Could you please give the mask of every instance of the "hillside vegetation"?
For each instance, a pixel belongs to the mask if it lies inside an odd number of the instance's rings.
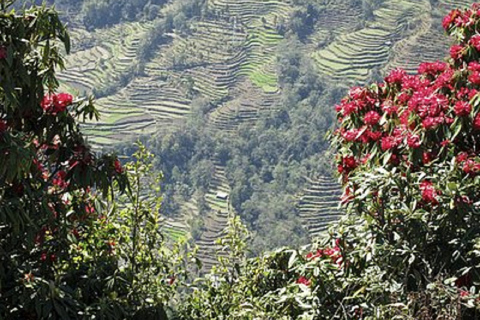
[[[426,2],[358,1],[343,4],[343,12],[358,12],[359,25],[342,24],[342,31],[317,43],[322,14],[341,3],[300,1],[289,3],[265,1],[232,3],[186,0],[162,2],[136,0],[60,1],[75,28],[76,43],[72,47],[69,33],[56,10],[44,4],[26,9],[14,0],[0,0],[0,319],[60,319],[297,320],[385,320],[471,320],[480,318],[480,35],[480,3],[450,11],[440,23],[453,42],[444,61],[421,62],[416,72],[391,67],[390,62],[403,64],[401,54],[414,57],[414,42],[430,33],[415,33],[409,26]],[[235,23],[245,18],[254,33],[265,28],[282,37],[262,43],[263,36],[249,37],[224,93],[208,87],[207,75],[222,69],[178,54],[177,49],[188,50],[193,26],[225,16],[225,12],[235,12]],[[188,112],[173,121],[167,115],[162,130],[142,119],[114,113],[122,106],[103,106],[111,123],[100,122],[95,99],[83,95],[92,90],[102,102],[117,97],[119,104],[160,92],[174,88],[184,95]],[[354,38],[372,49],[364,65],[377,68],[365,75],[357,59],[346,69],[320,69],[326,54],[336,68],[350,51],[342,49]],[[239,121],[219,128],[212,120],[219,107],[226,106],[216,122],[228,121],[232,101]],[[381,37],[389,47],[405,48],[386,58],[378,46]],[[266,17],[274,11],[275,32]],[[73,49],[74,53],[68,64],[62,57]],[[105,68],[94,67],[102,55]],[[381,80],[370,82],[384,71],[389,70]],[[247,100],[257,94],[268,100]],[[144,129],[135,131],[131,118]],[[401,9],[412,20],[402,21]],[[91,132],[92,145],[82,130]],[[66,64],[61,83],[57,76]],[[146,106],[132,103],[136,111]],[[285,21],[282,11],[291,9]],[[398,23],[381,22],[390,17]],[[381,63],[369,56],[377,54]],[[71,94],[62,90],[86,92]]]
[[[341,214],[336,205],[340,190],[331,174],[332,163],[323,137],[335,121],[331,106],[339,101],[348,85],[361,85],[378,79],[397,66],[414,73],[419,62],[443,59],[449,39],[441,36],[441,17],[453,7],[474,2],[413,0],[313,1],[306,0],[276,1],[225,0],[123,1],[114,4],[108,1],[83,1],[72,3],[66,0],[57,4],[66,12],[65,18],[72,26],[73,53],[67,58],[67,69],[60,74],[61,86],[70,92],[95,93],[102,116],[100,121],[83,126],[92,142],[100,148],[120,143],[119,149],[129,153],[129,142],[141,136],[158,156],[158,165],[166,177],[164,206],[173,234],[179,233],[197,240],[201,248],[211,246],[225,224],[226,215],[239,214],[253,233],[252,248],[256,252],[287,244],[300,244],[317,235]],[[214,204],[220,181],[229,197],[223,212]],[[102,10],[108,10],[109,14],[101,15]]]

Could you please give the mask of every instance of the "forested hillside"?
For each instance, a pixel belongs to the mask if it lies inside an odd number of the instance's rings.
[[[252,246],[254,253],[284,245],[301,244],[324,230],[341,212],[337,209],[340,188],[332,174],[333,160],[323,136],[335,123],[333,106],[339,102],[348,86],[365,84],[381,78],[397,66],[414,73],[419,62],[443,59],[449,40],[442,36],[441,19],[451,8],[470,4],[474,1],[424,0],[291,0],[171,0],[76,1],[58,0],[54,3],[63,11],[63,18],[70,25],[73,47],[64,71],[59,76],[63,88],[74,93],[95,95],[102,118],[85,126],[91,142],[98,148],[115,146],[120,153],[131,153],[131,141],[141,137],[157,156],[157,165],[165,174],[163,211],[167,215],[166,230],[173,237],[190,237],[197,241],[207,264],[214,240],[221,235],[230,215],[239,214],[253,233]],[[219,197],[221,193],[228,194],[227,200]]]

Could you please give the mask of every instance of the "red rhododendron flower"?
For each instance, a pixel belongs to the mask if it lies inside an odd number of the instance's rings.
[[[435,75],[436,75],[443,72],[447,69],[447,64],[443,62],[438,61],[436,62],[429,62],[421,63],[418,69],[418,73],[424,74]]]
[[[465,152],[460,152],[462,153],[458,154],[456,158],[457,162],[461,163],[467,160],[468,158],[468,154]]]
[[[469,25],[471,21],[470,20],[470,15],[468,12],[465,14],[461,14],[456,17],[454,21],[455,25],[455,26],[460,27],[465,27]]]
[[[426,130],[435,129],[436,127],[444,122],[444,118],[440,117],[428,117],[422,121],[422,125]]]
[[[356,168],[357,166],[358,165],[356,160],[355,157],[351,156],[347,156],[343,158],[342,162],[344,167],[350,170],[352,170]]]
[[[368,125],[374,125],[378,123],[380,119],[380,115],[375,111],[371,111],[367,112],[364,118],[364,123]]]
[[[67,107],[72,104],[73,100],[73,96],[67,93],[61,93],[54,96],[54,103],[55,111],[58,112],[63,112],[66,108]]]
[[[434,155],[430,152],[424,152],[422,155],[422,161],[424,164],[428,164],[433,161]]]
[[[476,130],[480,130],[480,114],[477,114],[474,119],[473,124],[473,129]]]
[[[46,252],[42,252],[40,259],[42,261],[46,261],[47,259],[47,253]]]
[[[306,255],[306,259],[310,260],[314,260],[322,256],[323,252],[323,250],[319,249],[314,253],[315,252],[310,252]]]
[[[65,189],[68,187],[68,183],[65,180],[67,174],[65,171],[61,170],[62,171],[57,172],[56,177],[52,180],[52,184],[59,187],[61,189]]]
[[[339,248],[340,239],[337,239],[336,242],[336,246],[333,248],[326,248],[323,250],[323,254],[326,256],[331,257],[329,258],[340,267],[343,262],[343,256],[342,258],[340,247]]]
[[[415,149],[420,147],[421,143],[420,138],[418,135],[414,134],[411,134],[407,136],[407,145],[411,148]]]
[[[385,151],[393,149],[400,145],[402,138],[401,136],[397,134],[397,135],[383,137],[381,140],[381,147],[383,151]]]
[[[95,211],[95,207],[93,205],[89,204],[88,203],[85,207],[85,212],[88,214],[93,214]]]
[[[118,174],[121,174],[123,171],[123,169],[119,160],[117,158],[114,162],[114,166],[115,170]]]
[[[459,45],[453,45],[450,49],[450,55],[453,59],[457,61],[461,59],[463,55],[463,47]]]
[[[54,96],[49,94],[48,94],[44,96],[41,102],[41,106],[44,111],[46,112],[50,111],[53,106]]]
[[[369,153],[367,154],[361,158],[361,163],[364,164],[368,163],[369,159],[370,161],[371,154]]]
[[[311,285],[311,281],[308,279],[302,276],[295,282],[298,284],[302,284],[306,286],[310,286]]]
[[[388,115],[390,115],[397,114],[398,110],[398,106],[394,105],[393,101],[389,100],[387,100],[383,102],[381,106],[382,110]]]
[[[463,168],[463,170],[465,173],[470,175],[477,174],[480,172],[480,163],[478,163],[472,159],[469,159],[465,161]]]
[[[469,291],[461,290],[460,293],[460,297],[464,298],[469,296],[470,294],[470,292]]]
[[[460,117],[463,116],[468,116],[470,113],[472,109],[471,105],[468,102],[464,101],[459,101],[455,103],[454,107],[454,111],[456,115]]]
[[[350,130],[342,132],[342,137],[348,142],[352,142],[356,140],[359,133],[360,132],[356,129],[352,129],[354,130]]]
[[[468,70],[472,72],[480,72],[480,63],[476,61],[473,61],[468,64]]]
[[[420,185],[420,187],[422,198],[425,202],[433,204],[437,204],[438,203],[437,198],[438,194],[432,183],[429,181],[423,181]]]
[[[347,187],[345,190],[345,191],[341,198],[341,203],[344,204],[349,202],[354,199],[355,199],[355,197],[354,193],[350,187]]]
[[[453,82],[455,73],[454,70],[450,69],[446,69],[445,71],[438,76],[433,85],[432,88],[437,89],[442,88],[446,88],[451,90],[455,89],[454,88]]]
[[[73,100],[73,96],[67,93],[61,93],[56,95],[54,94],[49,94],[45,95],[41,103],[41,107],[45,112],[50,113],[54,115],[60,112],[61,112],[65,111],[68,106],[72,104]]]
[[[476,34],[478,35],[473,35],[470,39],[469,44],[473,46],[476,50],[480,51],[480,35]]]
[[[382,136],[382,132],[380,131],[370,131],[366,132],[368,136],[370,139],[370,140],[374,141],[378,141]]]
[[[456,17],[460,15],[460,11],[458,10],[452,10],[448,15],[443,18],[442,25],[444,29],[448,31],[454,21],[455,21]]]
[[[471,82],[471,83],[476,85],[480,85],[480,72],[476,71],[472,73],[468,78],[469,82]]]
[[[401,84],[405,76],[407,76],[407,74],[405,70],[397,68],[397,69],[392,70],[389,75],[385,78],[385,82],[389,83],[390,84]]]

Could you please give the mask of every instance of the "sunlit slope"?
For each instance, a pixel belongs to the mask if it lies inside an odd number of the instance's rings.
[[[383,2],[382,6],[373,12],[372,20],[363,21],[364,26],[356,31],[353,25],[335,37],[333,41],[324,48],[313,52],[312,56],[316,63],[319,71],[332,80],[345,81],[351,84],[364,82],[374,69],[380,69],[388,62],[395,43],[415,32],[411,27],[410,22],[424,13],[429,6],[429,0],[417,0],[413,1],[401,0],[392,0]]]
[[[239,112],[248,114],[241,122],[255,121],[259,111],[270,109],[279,92],[276,51],[283,37],[277,30],[280,23],[286,23],[293,8],[289,2],[268,0],[260,1],[212,1],[208,2],[208,14],[193,19],[188,25],[188,30],[175,31],[167,37],[171,40],[157,49],[142,70],[137,70],[139,46],[155,22],[124,23],[89,33],[81,29],[74,30],[72,34],[73,42],[82,44],[68,59],[67,68],[61,75],[63,86],[79,94],[95,92],[99,95],[97,103],[103,116],[99,122],[87,124],[86,129],[94,143],[102,145],[133,138],[140,134],[150,134],[182,123],[190,112],[190,104],[194,95],[213,102],[212,118],[213,128],[220,129],[228,127],[234,128],[238,123],[234,105],[247,106]],[[160,17],[174,5],[173,1],[162,9]]]
[[[427,10],[413,23],[417,26],[416,31],[411,37],[401,40],[394,46],[391,58],[389,64],[385,67],[385,72],[394,68],[399,67],[403,68],[412,73],[416,72],[419,64],[425,61],[430,61],[443,60],[448,54],[448,49],[451,41],[446,35],[441,25],[442,17],[447,14],[450,10],[457,8],[468,7],[477,1],[470,0],[468,1],[464,0],[458,1],[440,0],[437,5],[427,5]]]
[[[326,177],[317,177],[313,179],[307,179],[306,186],[299,198],[298,207],[299,216],[308,232],[310,237],[314,237],[325,231],[331,223],[337,220],[341,214],[339,207],[339,203],[341,195],[341,188],[337,181],[334,179]]]
[[[229,205],[229,198],[230,191],[223,167],[216,163],[211,185],[205,197],[205,201],[207,206],[207,214],[203,217],[205,230],[204,231],[196,242],[199,248],[198,257],[202,262],[204,271],[209,270],[217,261],[216,257],[217,253],[221,248],[216,244],[216,240],[224,235],[225,229],[228,224],[228,219],[233,215]]]
[[[115,82],[121,81],[121,77],[126,73],[136,60],[140,41],[146,33],[152,27],[151,23],[144,23],[136,22],[134,23],[125,23],[106,29],[101,29],[91,32],[81,29],[74,29],[72,33],[72,41],[77,49],[67,57],[66,70],[60,73],[59,78],[63,84],[80,93],[90,93],[93,89],[100,90],[105,89],[110,86]],[[82,47],[78,48],[80,43]]]

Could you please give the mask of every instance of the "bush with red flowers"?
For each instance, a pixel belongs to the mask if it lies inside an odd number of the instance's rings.
[[[444,29],[458,41],[450,49],[450,58],[445,62],[421,63],[417,75],[410,75],[402,70],[394,70],[385,78],[385,82],[351,90],[336,108],[339,126],[332,137],[333,146],[338,150],[337,161],[344,186],[349,195],[346,207],[352,220],[369,227],[366,237],[376,266],[385,272],[381,280],[399,284],[394,294],[381,294],[384,303],[395,304],[412,312],[422,312],[420,304],[412,302],[411,297],[437,302],[430,305],[427,313],[435,318],[450,315],[453,309],[460,310],[457,318],[470,319],[478,306],[480,283],[480,233],[478,175],[480,168],[480,133],[478,124],[480,117],[479,69],[480,49],[480,4],[475,4],[469,9],[452,11],[443,21]],[[368,256],[358,256],[350,262],[352,267],[359,263],[369,265]],[[380,140],[362,139],[371,130],[382,133]],[[346,158],[358,165],[348,170],[344,169]],[[441,297],[450,303],[441,306],[437,296],[441,287]],[[345,132],[358,132],[355,139],[345,138]],[[455,280],[466,276],[470,279],[459,286]],[[380,121],[371,121],[372,114],[379,114]],[[368,154],[368,161],[360,161]]]
[[[144,181],[151,164],[145,162],[145,150],[139,153],[139,162],[128,165],[128,173],[115,155],[94,153],[79,129],[78,121],[99,116],[90,99],[76,98],[67,93],[56,93],[58,85],[54,69],[63,66],[62,47],[69,51],[69,37],[56,12],[45,7],[35,7],[20,14],[6,9],[13,1],[1,1],[0,24],[0,180],[0,319],[100,319],[165,318],[165,308],[177,285],[167,286],[163,281],[175,273],[173,261],[182,261],[180,257],[170,258],[174,252],[165,250],[162,236],[159,232],[160,223],[158,210],[161,198],[149,199],[138,181]],[[119,194],[124,194],[123,210],[118,209]],[[154,184],[158,188],[158,180],[153,180]]]

